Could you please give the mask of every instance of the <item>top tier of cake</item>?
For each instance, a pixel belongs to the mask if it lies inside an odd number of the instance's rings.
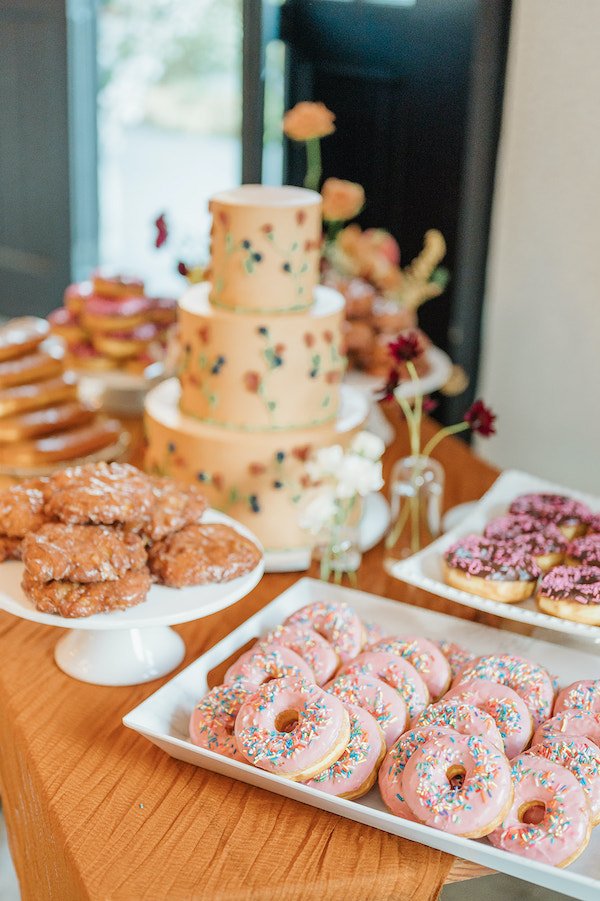
[[[318,193],[295,187],[269,187],[258,185],[243,185],[213,196],[210,202],[212,216],[211,251],[212,286],[210,301],[212,305],[241,313],[289,313],[307,310],[312,305],[314,288],[318,282],[321,234],[321,198]]]

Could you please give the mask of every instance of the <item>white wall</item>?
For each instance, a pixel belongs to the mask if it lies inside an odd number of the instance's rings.
[[[501,467],[517,467],[571,486],[600,494],[600,51],[600,0],[514,0],[507,80],[494,207],[485,309],[481,379],[478,391],[498,413],[498,436],[479,445],[479,451]]]

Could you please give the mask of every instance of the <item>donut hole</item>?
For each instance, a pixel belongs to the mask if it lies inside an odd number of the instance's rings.
[[[518,811],[518,817],[519,821],[527,825],[539,825],[544,819],[546,812],[546,807],[544,802],[540,800],[532,800],[522,804]]]
[[[465,768],[461,765],[457,764],[450,767],[446,773],[446,777],[452,790],[459,790],[463,785],[466,774]]]
[[[274,724],[277,731],[287,733],[292,732],[299,722],[299,714],[297,710],[291,709],[287,709],[282,711],[276,715]]]

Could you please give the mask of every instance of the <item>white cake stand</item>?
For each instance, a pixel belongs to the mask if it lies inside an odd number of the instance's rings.
[[[404,397],[411,399],[417,392],[424,395],[440,389],[447,383],[452,371],[452,361],[446,353],[433,344],[425,350],[425,356],[429,365],[429,369],[427,373],[414,383],[410,380],[405,380],[397,390]],[[376,376],[362,371],[351,369],[346,374],[344,378],[345,383],[370,393],[375,399],[380,391],[385,380],[385,376]]]
[[[72,677],[91,684],[117,686],[140,684],[164,676],[180,664],[185,654],[185,646],[182,639],[170,626],[200,619],[229,607],[248,594],[261,579],[264,569],[263,559],[248,575],[224,583],[178,589],[152,585],[146,602],[126,610],[80,618],[66,618],[37,611],[31,601],[26,598],[21,588],[23,565],[15,561],[0,564],[0,608],[11,614],[37,623],[69,630],[56,644],[54,655],[58,667]],[[203,522],[228,524],[261,547],[254,535],[230,517],[209,509],[204,515]]]

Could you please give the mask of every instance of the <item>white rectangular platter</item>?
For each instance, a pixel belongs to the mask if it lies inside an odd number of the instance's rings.
[[[511,502],[520,494],[546,492],[564,494],[584,502],[595,512],[600,512],[600,498],[578,492],[546,481],[525,473],[513,470],[503,472],[489,490],[477,503],[473,510],[455,527],[433,542],[420,552],[393,566],[390,571],[396,578],[452,600],[460,604],[515,621],[523,622],[542,629],[548,629],[600,642],[600,627],[569,621],[546,614],[538,610],[534,599],[515,604],[497,602],[447,585],[443,577],[443,554],[458,539],[470,533],[481,533],[489,520],[506,512]]]
[[[393,634],[417,634],[456,641],[477,654],[501,652],[526,656],[548,667],[563,686],[576,678],[599,678],[600,665],[597,657],[544,642],[360,592],[304,578],[240,626],[127,715],[123,721],[126,726],[140,733],[173,757],[379,829],[423,844],[576,898],[597,901],[600,896],[600,827],[596,830],[586,851],[570,868],[563,870],[528,861],[524,858],[495,849],[484,840],[477,841],[454,837],[426,826],[406,821],[387,812],[376,787],[366,796],[357,801],[339,799],[192,745],[188,738],[188,720],[195,703],[208,689],[207,674],[253,639],[263,634],[302,606],[318,600],[333,599],[349,602],[363,619],[377,623]]]

